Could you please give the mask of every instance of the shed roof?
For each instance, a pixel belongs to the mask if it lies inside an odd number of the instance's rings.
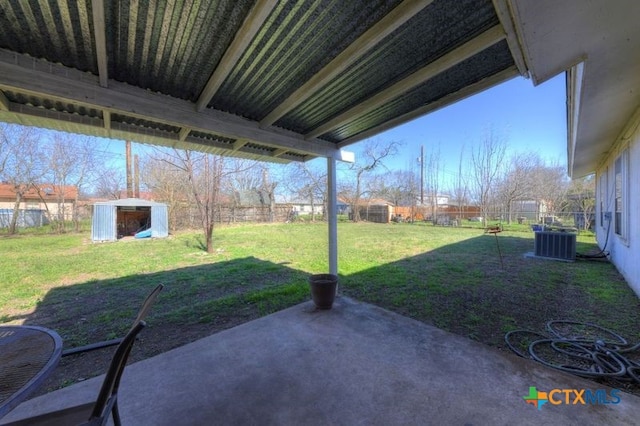
[[[122,207],[145,207],[162,206],[166,206],[166,204],[156,202],[143,199],[135,198],[126,198],[124,199],[119,199],[107,201],[97,202],[96,201],[95,205],[112,205]]]
[[[277,162],[304,161],[321,156],[338,156],[341,148],[433,111],[526,71],[507,6],[504,0],[295,0],[129,1],[82,0],[70,2],[46,0],[35,2],[1,2],[0,7],[0,120],[93,135]]]

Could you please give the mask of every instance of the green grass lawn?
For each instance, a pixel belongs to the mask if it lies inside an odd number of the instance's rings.
[[[327,272],[327,228],[325,223],[295,223],[218,227],[215,231],[216,254],[202,252],[202,239],[198,233],[182,233],[163,239],[91,244],[89,234],[0,236],[0,267],[2,278],[0,290],[0,322],[32,323],[57,329],[68,347],[121,336],[145,295],[159,282],[167,286],[149,320],[150,325],[209,327],[213,331],[246,321],[310,299],[307,281],[309,274]],[[525,258],[524,253],[533,251],[533,233],[524,225],[520,231],[505,231],[498,235],[504,268],[499,260],[495,237],[484,234],[481,229],[435,227],[428,224],[404,224],[338,223],[340,294],[369,302],[496,347],[504,347],[504,333],[517,328],[542,330],[546,322],[553,319],[592,321],[617,330],[632,341],[639,341],[640,302],[611,264],[605,261],[579,261],[568,263]],[[579,235],[578,252],[598,251],[592,235]]]

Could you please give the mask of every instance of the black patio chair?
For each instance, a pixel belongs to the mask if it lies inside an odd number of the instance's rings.
[[[105,425],[112,414],[115,426],[120,426],[121,422],[118,407],[118,391],[122,375],[126,366],[129,355],[138,334],[146,325],[144,319],[163,288],[161,283],[148,296],[142,306],[132,326],[115,351],[98,395],[96,401],[51,412],[9,423],[4,426],[48,425]]]

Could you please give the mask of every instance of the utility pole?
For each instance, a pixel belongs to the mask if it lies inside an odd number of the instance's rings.
[[[133,191],[132,172],[131,174],[132,167],[131,160],[132,162],[131,155],[131,142],[128,140],[126,140],[126,178],[127,194],[127,198],[133,198]]]
[[[424,203],[424,145],[421,145],[420,169],[421,175],[420,197],[421,203],[421,207]]]
[[[140,189],[139,162],[139,158],[137,154],[135,154],[134,157],[134,198],[140,198]]]

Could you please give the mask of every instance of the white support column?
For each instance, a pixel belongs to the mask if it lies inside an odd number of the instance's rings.
[[[338,255],[337,232],[337,200],[336,167],[336,158],[333,156],[327,156],[327,174],[328,196],[328,210],[327,214],[328,224],[328,241],[329,273],[334,274],[338,274]]]

